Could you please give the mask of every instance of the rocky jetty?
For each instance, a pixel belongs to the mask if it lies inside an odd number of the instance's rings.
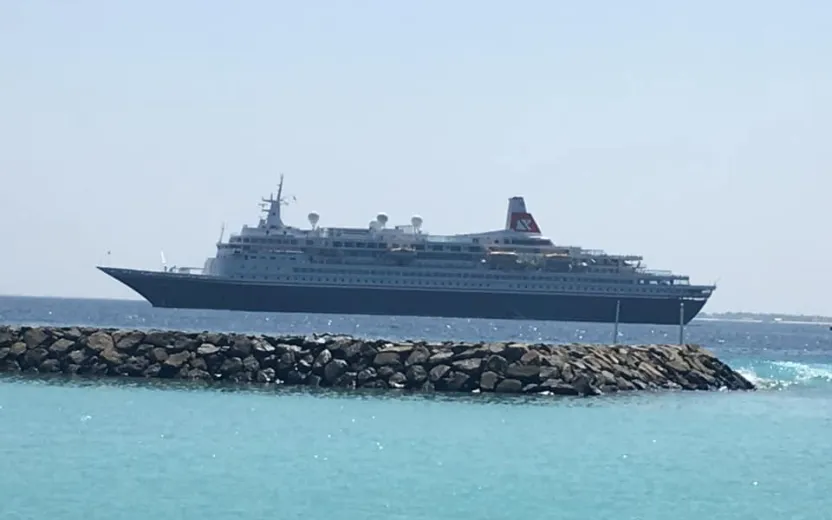
[[[170,378],[194,380],[355,388],[400,389],[435,391],[518,393],[541,393],[563,395],[595,395],[626,391],[661,389],[707,390],[752,390],[755,386],[705,349],[694,345],[646,345],[642,346],[563,344],[484,343],[397,341],[326,335],[300,336],[277,336],[156,330],[144,331],[73,327],[0,327],[0,372],[59,373],[83,376],[115,376],[139,378]]]

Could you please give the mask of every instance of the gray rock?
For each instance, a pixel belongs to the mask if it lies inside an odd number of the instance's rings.
[[[503,343],[488,343],[482,346],[489,354],[501,354],[505,349],[506,345]]]
[[[448,391],[460,391],[468,389],[471,378],[469,375],[463,372],[458,372],[454,371],[444,378],[442,380]]]
[[[519,380],[515,379],[505,379],[499,382],[495,388],[495,392],[500,393],[517,393],[521,392],[523,387],[523,383]]]
[[[36,367],[40,366],[42,362],[48,358],[49,352],[45,348],[41,347],[36,347],[26,352],[24,357],[25,361],[25,365],[28,367]]]
[[[12,357],[18,357],[22,355],[26,352],[27,348],[26,344],[23,342],[18,341],[18,342],[13,343],[9,349],[9,355]]]
[[[242,360],[238,357],[233,357],[225,360],[220,367],[220,372],[225,376],[232,375],[237,373],[243,370],[244,365]]]
[[[660,369],[652,364],[645,361],[643,361],[638,364],[638,369],[640,373],[640,378],[646,382],[651,382],[664,380],[665,378],[664,374],[661,373]]]
[[[260,361],[261,368],[272,368],[277,369],[278,365],[278,357],[273,354],[263,357]]]
[[[363,385],[370,381],[376,379],[377,375],[375,368],[369,367],[357,372],[357,381],[359,385]]]
[[[256,338],[253,342],[253,350],[255,355],[261,358],[269,355],[275,352],[275,347],[266,340],[262,338]]]
[[[344,359],[351,361],[352,360],[360,356],[362,349],[364,345],[362,341],[354,341],[346,345],[344,345],[339,349]]]
[[[487,357],[485,361],[485,370],[494,372],[498,374],[505,374],[508,366],[508,362],[503,356],[496,354]]]
[[[89,373],[94,376],[103,377],[101,376],[106,376],[109,370],[109,366],[105,363],[101,362],[102,363],[96,363],[91,366],[89,370]]]
[[[227,335],[220,333],[214,333],[206,332],[197,336],[197,339],[202,343],[206,343],[214,345],[220,347],[228,344],[228,340]]]
[[[397,366],[401,365],[400,352],[396,351],[382,351],[377,354],[374,359],[373,363],[376,367],[387,366]]]
[[[180,368],[187,363],[190,359],[191,353],[186,351],[171,354],[165,359],[163,364],[171,367]]]
[[[493,391],[499,381],[500,376],[496,373],[492,371],[486,371],[481,374],[480,380],[480,389],[488,391]]]
[[[86,338],[86,345],[92,352],[98,353],[108,349],[114,349],[114,344],[111,336],[104,332],[99,331],[94,333]]]
[[[206,371],[201,369],[191,368],[192,369],[187,369],[183,377],[184,378],[192,380],[200,380],[205,381],[213,379],[210,373]]]
[[[170,344],[172,344],[174,340],[174,335],[172,332],[164,331],[149,331],[145,336],[143,342],[154,346],[163,348]]]
[[[276,371],[272,368],[265,368],[257,372],[256,381],[262,383],[273,383],[276,379]]]
[[[406,375],[400,372],[395,372],[388,380],[388,384],[390,388],[395,388],[400,389],[406,387],[407,379]]]
[[[27,349],[33,349],[42,345],[49,338],[48,334],[41,328],[37,327],[28,329],[23,335],[23,341],[27,347]]]
[[[321,370],[334,358],[330,350],[326,348],[323,348],[314,360],[312,366],[312,370]]]
[[[506,370],[506,376],[509,378],[517,379],[524,382],[538,382],[541,367],[536,365],[523,365],[519,363],[511,363]]]
[[[312,363],[314,362],[314,357],[310,354],[304,355],[301,359],[297,361],[296,365],[300,370],[305,371],[310,371],[312,367]]]
[[[6,372],[16,373],[21,371],[21,368],[19,364],[16,360],[7,359],[3,365],[3,371]]]
[[[162,371],[162,366],[157,363],[151,365],[144,371],[143,376],[147,378],[154,378],[158,377]]]
[[[61,371],[61,367],[59,361],[55,359],[45,359],[41,364],[38,370],[42,373],[56,373]]]
[[[127,353],[133,353],[139,345],[143,343],[145,335],[141,332],[137,331],[133,331],[125,333],[114,333],[112,337],[116,348],[119,351]]]
[[[252,355],[248,355],[243,361],[243,370],[247,372],[255,373],[260,370],[260,364],[256,358]]]
[[[295,359],[295,355],[299,355],[302,350],[299,346],[290,343],[282,342],[278,342],[275,346],[275,353],[280,357],[287,353],[291,354],[293,359]]]
[[[288,371],[285,379],[288,384],[301,384],[306,380],[307,374],[301,372],[296,369],[292,369]]]
[[[83,336],[80,330],[76,327],[71,327],[62,331],[62,335],[66,338],[77,342]]]
[[[544,381],[551,379],[556,379],[560,377],[560,371],[557,367],[553,366],[541,366],[539,373],[539,380]]]
[[[254,381],[255,374],[245,371],[240,371],[228,376],[228,381],[239,383],[249,383]]]
[[[451,367],[447,365],[437,365],[430,370],[428,376],[429,380],[433,383],[439,380],[446,375],[447,372],[451,370]]]
[[[168,358],[169,354],[167,350],[162,347],[154,347],[148,355],[148,359],[154,363],[162,363]]]
[[[571,383],[576,377],[573,369],[571,365],[567,364],[561,368],[561,379],[566,383]]]
[[[599,374],[597,374],[599,380],[601,384],[606,385],[616,385],[616,378],[614,374],[607,370],[601,370]]]
[[[397,368],[389,365],[385,365],[377,369],[378,376],[381,378],[386,380],[390,378],[393,374],[397,372]]]
[[[372,345],[366,342],[362,342],[360,350],[360,356],[365,357],[372,359],[378,354],[379,350]]]
[[[379,379],[374,379],[376,380],[371,380],[359,385],[363,388],[374,389],[383,389],[388,387],[386,381]]]
[[[637,388],[629,381],[621,377],[616,377],[615,386],[618,391],[631,391]]]
[[[87,358],[86,354],[80,350],[73,350],[66,356],[68,360],[71,364],[82,365]]]
[[[429,358],[428,363],[430,365],[435,365],[447,363],[450,363],[454,357],[455,353],[451,350],[443,350],[435,353]]]
[[[113,348],[106,349],[99,354],[98,356],[102,361],[111,366],[117,366],[123,363],[128,356],[125,354],[118,351],[113,347]]]
[[[193,352],[202,344],[199,340],[189,337],[176,337],[172,343],[164,347],[169,353],[174,353],[184,351]],[[186,377],[185,373],[182,377]]]
[[[58,356],[62,356],[76,345],[74,341],[63,338],[60,338],[50,345],[49,351]]]
[[[513,343],[506,346],[502,353],[502,355],[509,363],[519,361],[525,353],[526,354],[529,350],[528,345],[520,344]]]
[[[412,365],[407,369],[406,376],[408,382],[412,383],[414,386],[420,384],[426,380],[428,376],[428,374],[424,367],[420,365]]]
[[[8,327],[0,327],[0,349],[6,348],[10,346],[17,340],[17,335]]]
[[[479,374],[483,362],[483,358],[469,358],[458,361],[454,361],[452,364],[452,368],[456,371],[463,372],[470,375],[475,374]]]
[[[213,355],[220,352],[220,348],[213,344],[209,343],[202,343],[197,349],[197,354],[201,356],[208,356]]]
[[[295,354],[292,352],[286,352],[282,354],[278,360],[278,370],[282,371],[291,369],[295,364]]]
[[[487,349],[479,348],[469,347],[461,350],[454,349],[454,353],[453,360],[465,360],[473,358],[483,358],[491,353]]]
[[[232,343],[229,352],[229,357],[239,357],[242,359],[251,355],[253,348],[253,343],[250,337],[244,336],[237,336]]]
[[[579,395],[578,391],[571,385],[563,382],[552,379],[548,379],[539,385],[541,391],[547,391],[557,395]]]
[[[356,378],[357,374],[353,372],[346,372],[336,379],[333,384],[334,387],[349,389],[352,389],[356,387]]]
[[[519,363],[526,365],[533,365],[537,366],[541,365],[541,356],[538,350],[529,350],[522,355],[519,360]]]
[[[332,359],[324,368],[324,379],[327,383],[334,384],[341,376],[347,372],[348,368],[348,362],[342,359]]]
[[[188,362],[191,368],[208,371],[208,365],[205,359],[201,357],[196,356],[190,358],[189,362]]]
[[[150,366],[150,362],[144,357],[129,357],[119,368],[119,372],[129,376],[137,377],[142,375],[146,369]]]
[[[575,379],[572,384],[573,387],[580,395],[587,396],[601,395],[603,393],[597,387],[593,386],[590,379],[586,375],[580,374]]]
[[[421,365],[427,362],[430,357],[430,352],[426,347],[422,346],[416,346],[406,359],[405,363],[405,367],[410,367],[414,365]]]
[[[138,355],[147,356],[155,347],[147,343],[141,343],[135,350],[134,355]]]

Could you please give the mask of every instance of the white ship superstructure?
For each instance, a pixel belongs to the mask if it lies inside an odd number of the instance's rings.
[[[281,219],[282,181],[277,198],[264,199],[266,215],[255,228],[246,226],[237,234],[232,234],[227,242],[219,243],[216,257],[206,260],[204,274],[269,283],[401,287],[429,290],[433,288],[463,288],[471,290],[543,293],[552,292],[644,296],[708,295],[712,287],[691,287],[688,277],[665,271],[651,271],[641,267],[642,257],[634,255],[613,255],[572,246],[558,246],[541,234],[522,197],[510,198],[505,228],[487,232],[456,235],[432,235],[422,230],[422,217],[413,216],[409,225],[388,226],[388,216],[382,212],[364,228],[319,227],[319,213],[313,212],[308,215],[309,227],[305,229],[285,225]]]

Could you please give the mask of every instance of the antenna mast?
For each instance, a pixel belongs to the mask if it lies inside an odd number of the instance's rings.
[[[277,198],[278,204],[282,203],[282,192],[284,176],[281,172],[280,177],[280,179],[278,187],[278,191]]]
[[[269,228],[283,228],[284,225],[281,219],[281,210],[280,206],[287,203],[283,198],[282,194],[283,188],[284,175],[281,173],[278,187],[277,198],[271,195],[269,199],[263,199],[263,211],[267,212],[267,216],[265,220],[265,226]]]

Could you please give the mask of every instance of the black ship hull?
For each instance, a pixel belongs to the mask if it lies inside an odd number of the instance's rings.
[[[537,320],[615,323],[618,302],[619,323],[669,325],[688,324],[700,311],[708,299],[632,297],[568,294],[529,294],[396,288],[308,286],[259,283],[205,276],[104,267],[98,268],[137,292],[155,307],[168,308],[328,314],[357,314],[368,315]]]

